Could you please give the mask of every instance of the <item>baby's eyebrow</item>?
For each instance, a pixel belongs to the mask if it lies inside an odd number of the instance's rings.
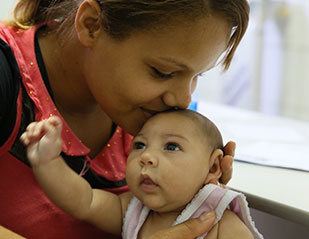
[[[166,138],[173,137],[180,138],[188,142],[190,141],[185,137],[181,135],[177,134],[166,134],[164,135]]]
[[[139,133],[135,136],[134,135],[134,139],[139,138],[143,138],[144,139],[145,138],[144,135],[145,134]]]

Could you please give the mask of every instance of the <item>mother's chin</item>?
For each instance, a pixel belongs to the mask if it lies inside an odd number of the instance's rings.
[[[138,135],[136,134],[140,131],[144,124],[151,116],[145,115],[143,111],[140,110],[137,112],[125,115],[119,118],[118,118],[117,122],[115,119],[116,124],[118,125],[125,131],[133,136]]]
[[[161,111],[149,109],[141,107],[132,112],[121,117],[119,117],[117,121],[115,119],[116,124],[120,126],[120,127],[128,133],[134,136],[140,131],[146,121],[153,116],[161,112]]]
[[[141,108],[142,111],[146,119],[149,119],[150,118],[156,114],[161,112],[162,111],[148,109],[146,108]]]

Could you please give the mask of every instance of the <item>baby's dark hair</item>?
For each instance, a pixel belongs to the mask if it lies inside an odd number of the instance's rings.
[[[195,111],[194,111],[187,109],[172,109],[164,112],[162,113],[174,113],[182,115],[189,118],[195,123],[197,123],[197,130],[201,130],[202,136],[203,137],[205,137],[205,140],[211,151],[212,152],[217,149],[219,149],[223,150],[223,141],[222,136],[219,130],[215,124],[209,119],[203,115]]]

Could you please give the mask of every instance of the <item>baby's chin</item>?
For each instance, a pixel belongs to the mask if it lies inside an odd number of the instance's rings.
[[[143,204],[150,209],[155,213],[157,213],[161,215],[166,214],[172,214],[179,215],[185,208],[185,206],[181,206],[181,207],[171,204],[166,203],[164,204],[160,203],[162,204],[155,203],[145,202]]]

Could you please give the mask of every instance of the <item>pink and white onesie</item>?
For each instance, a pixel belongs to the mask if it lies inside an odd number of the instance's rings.
[[[249,209],[248,204],[244,195],[238,192],[222,188],[212,184],[208,184],[203,187],[177,218],[173,225],[176,225],[185,221],[190,218],[196,218],[206,211],[215,211],[216,215],[216,223],[220,220],[225,210],[228,209],[232,211],[241,219],[251,232],[255,239],[263,239],[263,236],[259,233],[254,224],[249,213]],[[136,239],[139,231],[144,223],[150,211],[150,209],[143,205],[141,201],[134,197],[130,202],[124,219],[122,235],[123,239]],[[200,238],[202,238],[208,234],[206,233]]]

